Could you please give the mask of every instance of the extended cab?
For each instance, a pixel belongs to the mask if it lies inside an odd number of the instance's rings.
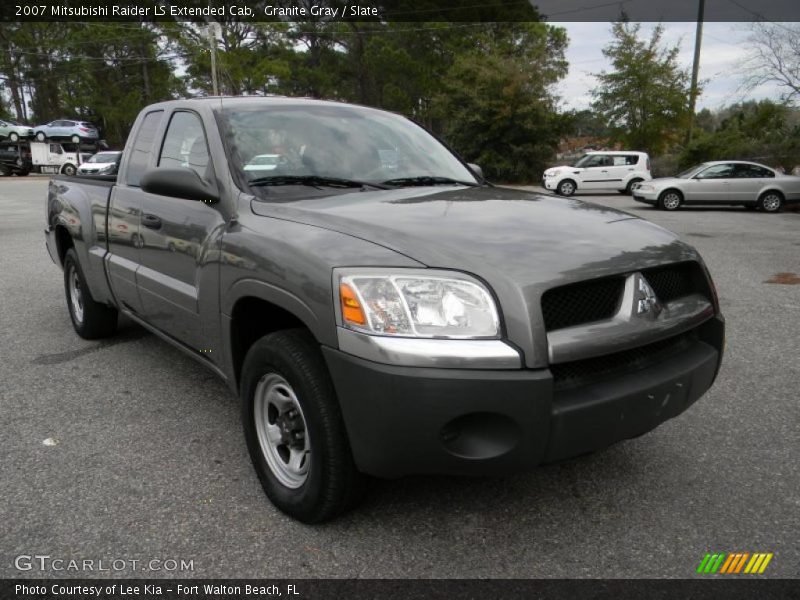
[[[269,498],[283,511],[310,523],[330,518],[357,501],[365,475],[396,477],[414,473],[499,474],[589,452],[644,433],[687,409],[713,384],[722,358],[724,327],[712,281],[698,253],[671,233],[639,218],[583,202],[492,186],[426,131],[399,115],[340,103],[284,98],[210,98],[157,103],[142,110],[127,142],[116,182],[55,176],[47,198],[46,241],[52,259],[63,268],[68,310],[77,333],[88,340],[113,335],[120,312],[209,367],[240,397],[245,438],[256,471]],[[271,169],[247,169],[269,155]]]

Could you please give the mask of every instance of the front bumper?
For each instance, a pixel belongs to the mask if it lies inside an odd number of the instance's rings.
[[[601,449],[619,441],[641,435],[683,412],[713,384],[721,360],[725,326],[720,316],[703,323],[698,339],[684,351],[649,367],[577,387],[557,390],[550,369],[482,370],[392,366],[364,360],[329,347],[322,348],[336,389],[357,468],[374,476],[393,477],[419,473],[486,475],[512,472]]]
[[[658,197],[658,192],[654,190],[652,191],[643,191],[637,187],[632,188],[632,193],[634,200],[645,203],[656,205]]]
[[[557,189],[557,187],[559,180],[555,177],[543,177],[542,184],[544,188],[549,190],[553,190]]]

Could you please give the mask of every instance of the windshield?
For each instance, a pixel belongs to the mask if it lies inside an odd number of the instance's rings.
[[[388,181],[397,186],[416,183],[408,180],[434,177],[474,185],[478,183],[473,175],[450,151],[423,129],[403,117],[373,109],[344,105],[303,103],[293,104],[264,103],[260,105],[220,109],[229,146],[231,167],[244,180],[262,185],[267,177],[270,183],[292,187],[296,192],[300,192],[299,182],[316,178],[312,183],[323,184],[322,179],[337,179],[378,185]],[[268,193],[274,193],[275,186],[270,184]]]
[[[92,156],[87,162],[92,163],[112,163],[116,161],[117,155],[116,153],[99,153]]]
[[[674,176],[677,178],[682,178],[687,179],[691,177],[695,174],[702,169],[706,168],[709,165],[706,163],[701,163],[690,168]]]

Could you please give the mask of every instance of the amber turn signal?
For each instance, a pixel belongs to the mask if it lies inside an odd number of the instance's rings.
[[[362,325],[366,325],[366,317],[358,299],[353,289],[345,283],[341,283],[339,289],[343,320],[353,324]]]

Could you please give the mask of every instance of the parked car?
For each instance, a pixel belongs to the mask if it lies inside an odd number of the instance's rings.
[[[649,157],[645,152],[625,151],[596,151],[586,153],[571,166],[558,166],[546,170],[543,175],[543,185],[546,189],[556,191],[559,195],[569,196],[580,190],[616,190],[630,195],[632,186],[639,182],[652,180]]]
[[[364,474],[394,478],[411,474],[501,474],[585,453],[643,434],[687,409],[714,383],[723,353],[724,323],[712,281],[698,252],[667,230],[630,215],[578,201],[490,185],[424,129],[402,116],[366,107],[308,99],[247,97],[168,101],[143,108],[129,136],[115,184],[91,179],[55,177],[47,194],[45,236],[51,258],[63,269],[67,309],[77,335],[91,340],[114,334],[120,312],[209,368],[240,396],[245,439],[254,467],[268,498],[280,509],[305,522],[325,521],[356,503]],[[252,180],[244,168],[250,156],[277,153],[277,144],[288,160],[269,174]],[[179,253],[178,242],[198,248]]]
[[[0,142],[0,176],[5,176],[15,174],[19,176],[25,176],[29,174],[33,167],[31,149],[29,144],[24,142],[13,143],[7,142]]]
[[[47,124],[41,125],[34,127],[34,134],[37,140],[42,142],[48,139],[67,139],[74,143],[80,143],[86,141],[94,141],[99,139],[99,132],[93,124],[85,121],[69,120],[62,119],[53,121]]]
[[[16,142],[22,139],[27,139],[32,138],[34,134],[33,130],[30,126],[24,125],[8,120],[0,120],[0,139],[6,139],[12,142]]]
[[[82,175],[116,175],[122,156],[122,151],[104,151],[95,154],[77,168],[77,174]]]
[[[780,211],[785,204],[800,202],[800,177],[782,174],[764,165],[746,161],[712,161],[697,165],[673,177],[656,179],[634,185],[633,194],[635,200],[657,206],[665,210],[675,210],[684,205],[741,205],[772,213]]]

